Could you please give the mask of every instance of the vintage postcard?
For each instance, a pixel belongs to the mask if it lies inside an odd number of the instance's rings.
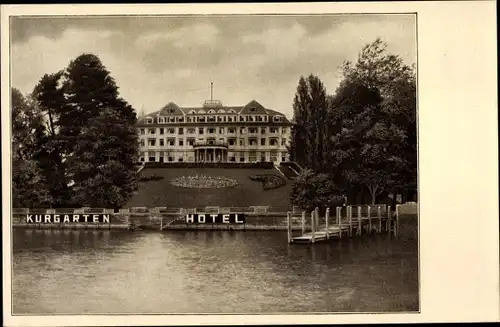
[[[469,268],[469,263],[485,264],[495,253],[477,259],[476,251],[498,251],[498,238],[484,229],[486,222],[495,228],[493,201],[483,204],[487,190],[482,190],[482,211],[470,217],[472,207],[457,211],[455,201],[466,196],[457,189],[457,182],[448,171],[469,163],[462,159],[448,167],[435,159],[447,158],[448,127],[468,126],[469,134],[482,134],[461,107],[469,101],[437,102],[431,97],[441,92],[461,98],[459,82],[472,83],[470,91],[492,91],[493,50],[494,2],[479,2],[476,7],[463,3],[274,4],[116,6],[112,5],[42,6],[2,6],[2,144],[4,268],[4,309],[7,325],[75,325],[255,323],[423,322],[448,320],[498,320],[498,266],[473,267],[471,271],[446,271],[456,263],[444,264],[435,260],[464,259],[456,267]],[[445,11],[468,22],[469,31],[482,35],[471,46],[483,52],[475,70],[461,65],[449,46],[470,35],[456,33],[453,39],[434,27],[446,29]],[[474,105],[485,125],[494,126],[495,104],[486,95]],[[496,148],[469,143],[460,144],[476,158],[496,157]],[[451,315],[454,304],[443,299],[457,300],[462,314]],[[483,173],[498,173],[482,159]],[[462,69],[463,74],[447,75],[452,66]],[[436,298],[449,309],[433,308]],[[464,307],[481,300],[482,309]],[[455,288],[452,280],[463,285],[463,294]]]

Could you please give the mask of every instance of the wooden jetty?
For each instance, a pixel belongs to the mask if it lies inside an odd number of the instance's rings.
[[[358,206],[337,207],[334,222],[330,215],[330,208],[326,208],[324,217],[320,217],[318,208],[312,211],[310,217],[310,224],[306,224],[306,212],[303,211],[301,217],[301,234],[297,236],[293,235],[294,226],[293,225],[294,219],[292,211],[287,213],[287,222],[288,241],[290,244],[295,243],[306,243],[308,244],[327,241],[335,238],[339,239],[346,237],[360,236],[364,233],[371,233],[375,232],[380,233],[386,232],[390,235],[397,236],[399,228],[399,205],[397,205],[394,213],[392,213],[390,207],[386,205],[356,205]],[[320,227],[320,220],[324,220],[324,227]]]

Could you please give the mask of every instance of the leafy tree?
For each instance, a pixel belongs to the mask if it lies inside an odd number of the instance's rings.
[[[33,158],[37,151],[37,136],[43,132],[43,124],[42,117],[33,102],[26,98],[16,89],[12,89],[12,194],[14,207],[25,207],[30,208],[46,206],[52,201],[51,197],[46,186],[46,181],[37,163]]]
[[[301,209],[310,211],[317,207],[323,210],[329,207],[334,207],[340,205],[342,201],[342,192],[333,182],[328,174],[316,173],[310,169],[304,169],[297,178],[292,188],[291,199],[292,204],[300,207]]]
[[[343,63],[344,78],[331,102],[333,109],[332,159],[335,181],[350,188],[362,186],[367,188],[371,196],[371,203],[375,202],[377,197],[387,191],[394,192],[416,181],[416,97],[415,78],[412,67],[405,65],[399,56],[386,53],[386,44],[379,39],[363,48],[355,65],[350,62]]]
[[[86,205],[104,207],[108,206],[120,207],[129,199],[137,184],[134,165],[137,160],[138,141],[135,126],[137,119],[134,109],[119,97],[118,86],[98,57],[92,54],[82,54],[72,61],[66,69],[58,73],[44,76],[35,88],[34,95],[40,107],[48,118],[48,126],[46,136],[46,150],[43,158],[47,165],[53,163],[53,169],[46,172],[57,176],[63,185],[53,185],[52,189],[58,196],[59,204]],[[70,192],[65,192],[65,187]]]

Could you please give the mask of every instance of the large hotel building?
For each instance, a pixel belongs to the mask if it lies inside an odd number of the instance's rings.
[[[270,162],[279,162],[288,161],[288,154],[287,147],[290,140],[292,123],[281,113],[264,107],[254,100],[244,106],[233,107],[223,106],[219,100],[206,100],[202,107],[182,108],[171,102],[166,105],[158,111],[140,118],[138,122],[140,161],[145,162],[255,162],[263,161]]]

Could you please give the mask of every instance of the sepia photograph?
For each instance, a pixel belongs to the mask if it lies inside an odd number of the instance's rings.
[[[361,13],[131,14],[9,15],[9,76],[1,96],[8,95],[9,135],[10,214],[8,224],[10,236],[10,308],[12,316],[129,315],[184,315],[417,314],[421,313],[421,282],[420,161],[419,47],[418,14],[412,11]]]

